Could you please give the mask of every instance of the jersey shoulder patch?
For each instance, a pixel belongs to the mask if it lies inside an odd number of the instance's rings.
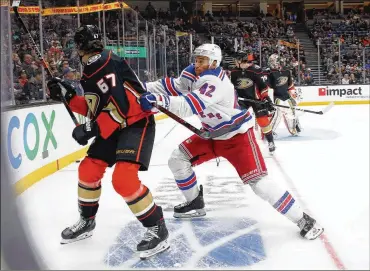
[[[108,64],[111,59],[111,56],[112,52],[110,51],[105,50],[99,54],[96,54],[90,57],[84,67],[83,75],[88,78],[95,74],[102,69]]]
[[[90,65],[95,62],[101,58],[101,54],[98,54],[91,56],[88,60],[86,65]]]

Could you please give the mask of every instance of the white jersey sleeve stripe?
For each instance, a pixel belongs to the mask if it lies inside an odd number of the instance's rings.
[[[182,95],[181,92],[176,91],[176,90],[171,83],[170,79],[174,80],[171,78],[163,78],[165,79],[161,79],[162,84],[164,88],[168,94],[168,95],[173,96],[180,96]]]
[[[165,81],[165,79],[161,79],[161,83],[164,89],[167,93],[168,95],[172,96],[172,94],[166,86]]]
[[[192,93],[185,96],[185,98],[186,100],[190,106],[194,114],[198,114],[204,110],[206,108],[204,104],[201,100],[195,93]]]
[[[190,93],[188,96],[194,97],[199,103],[203,111],[206,107],[201,98],[199,98],[199,96],[194,92]]]
[[[189,95],[185,96],[184,97],[186,101],[189,105],[191,109],[193,114],[197,114],[197,111],[194,105],[190,99],[189,98],[188,96]]]
[[[179,94],[177,95],[181,95],[179,96],[183,95],[181,91],[177,89],[175,85],[176,85],[174,81],[175,79],[174,78],[170,78],[169,83],[170,81],[170,86],[172,86],[172,88]]]
[[[170,93],[174,93],[173,96],[180,96],[182,95],[181,92],[178,91],[174,86],[173,78],[167,78],[169,77],[165,78],[165,81],[167,88],[172,92]]]
[[[195,81],[196,77],[192,74],[184,70],[182,74],[182,76],[193,82]]]

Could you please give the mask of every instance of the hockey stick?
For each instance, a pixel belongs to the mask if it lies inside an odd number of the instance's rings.
[[[300,111],[307,113],[317,114],[322,115],[327,112],[334,106],[334,102],[332,102],[322,110],[320,111],[316,111],[304,109],[296,107],[294,107],[295,110]],[[239,97],[238,100],[249,102],[257,104],[265,104],[265,102],[249,99]],[[278,107],[291,109],[291,107],[289,106],[274,104],[273,105],[273,106]]]
[[[43,58],[43,57],[38,47],[31,34],[28,30],[24,22],[20,16],[18,12],[18,8],[20,4],[20,0],[14,0],[12,6],[15,15],[18,21],[22,27],[29,37],[29,39],[35,49],[39,59],[41,60],[43,66],[47,72],[51,77],[55,78],[52,73],[49,67]],[[76,117],[73,113],[68,104],[64,96],[62,94],[61,96],[61,100],[63,103],[67,111],[75,125],[78,127],[79,123]],[[60,83],[58,84],[62,87]]]
[[[223,128],[217,130],[211,131],[202,130],[195,127],[183,119],[179,117],[165,108],[161,106],[157,105],[156,108],[157,108],[163,113],[167,115],[171,118],[202,138],[207,140],[222,136],[233,130],[239,126],[243,123],[246,117],[234,122],[233,124]]]
[[[211,133],[208,131],[203,131],[195,127],[183,119],[179,117],[175,114],[173,113],[161,106],[157,105],[156,107],[163,113],[167,115],[174,120],[188,129],[199,136],[200,137],[204,139],[211,139]]]

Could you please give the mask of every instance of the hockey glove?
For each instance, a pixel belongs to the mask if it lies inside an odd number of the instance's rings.
[[[68,104],[72,98],[76,95],[76,91],[74,86],[68,82],[65,81],[59,78],[53,78],[53,79],[49,81],[47,85],[50,93],[49,95],[51,99],[57,101],[61,101],[62,94],[64,96]]]
[[[168,96],[167,95],[159,94],[155,94],[148,92],[146,92],[139,98],[141,107],[146,112],[150,111],[154,112],[158,112],[158,110],[154,107],[158,105],[163,107],[167,109],[169,108],[170,100]]]
[[[265,103],[266,109],[271,112],[274,112],[275,111],[275,107],[272,105],[274,105],[270,97],[268,96],[263,99],[263,100]]]
[[[94,121],[91,121],[84,124],[78,126],[74,128],[72,135],[72,136],[80,145],[84,145],[83,146],[88,144],[88,140],[94,137],[99,135],[99,128],[98,124]]]

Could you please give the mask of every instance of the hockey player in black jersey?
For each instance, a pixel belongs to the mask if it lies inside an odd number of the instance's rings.
[[[294,108],[297,104],[296,100],[297,96],[292,76],[290,70],[282,68],[279,62],[279,56],[276,54],[272,54],[269,58],[268,62],[269,68],[263,71],[264,74],[267,78],[267,82],[269,87],[273,89],[273,93],[274,99],[275,104],[279,104],[286,105],[290,107],[290,109],[281,108],[277,108],[272,118],[271,122],[273,131],[275,131],[281,120],[283,118],[286,126],[291,135],[298,135],[301,131],[301,127],[299,123],[298,117]]]
[[[75,88],[67,82],[56,79],[51,80],[48,84],[51,99],[59,101],[63,95],[74,112],[87,116],[91,120],[74,128],[72,136],[81,145],[87,145],[90,139],[95,138],[87,151],[87,155],[80,164],[78,171],[78,206],[80,218],[75,224],[65,229],[62,233],[62,244],[74,242],[91,236],[96,224],[96,215],[98,211],[101,192],[101,181],[107,168],[115,165],[112,177],[112,184],[116,192],[121,196],[137,219],[147,230],[142,241],[137,246],[141,258],[147,258],[168,248],[168,231],[166,227],[161,207],[155,204],[150,190],[139,179],[138,172],[148,170],[155,137],[155,121],[152,113],[144,112],[138,102],[140,95],[146,92],[138,78],[126,62],[111,51],[104,49],[99,29],[95,26],[86,25],[77,29],[74,39],[81,61],[84,66],[83,74],[80,83],[84,90],[84,97],[76,95]],[[118,212],[114,218],[120,220],[120,216]]]
[[[235,67],[231,72],[230,76],[239,97],[259,101],[263,101],[266,103],[261,104],[239,100],[239,104],[244,108],[252,107],[256,116],[257,122],[268,142],[269,150],[272,154],[275,150],[275,146],[272,131],[272,129],[269,118],[269,113],[276,109],[272,106],[272,102],[268,94],[268,86],[264,80],[261,68],[253,63],[253,55],[240,51],[235,54]]]

